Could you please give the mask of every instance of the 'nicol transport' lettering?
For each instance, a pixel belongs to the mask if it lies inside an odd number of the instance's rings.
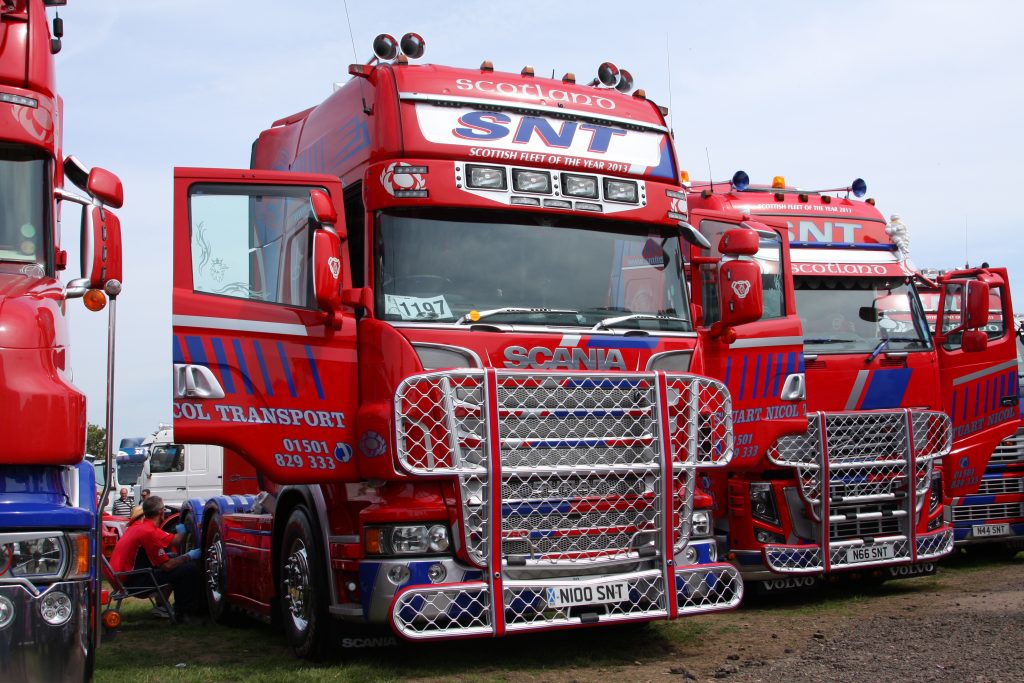
[[[343,429],[345,425],[345,414],[339,411],[307,410],[284,408],[261,408],[224,404],[211,404],[215,412],[210,413],[207,404],[175,401],[172,409],[174,418],[201,421],[211,421],[215,419],[221,422],[280,425],[285,426],[301,426]]]

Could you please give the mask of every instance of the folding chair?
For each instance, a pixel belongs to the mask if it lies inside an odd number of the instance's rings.
[[[171,584],[161,584],[157,581],[154,570],[150,568],[137,569],[121,572],[114,572],[106,557],[102,557],[102,568],[103,578],[107,580],[111,587],[109,598],[109,604],[113,610],[120,612],[121,604],[125,598],[148,598],[154,607],[161,607],[165,609],[172,623],[176,622],[173,610],[167,597]],[[124,579],[134,576],[140,576],[147,579],[142,585],[126,585]]]

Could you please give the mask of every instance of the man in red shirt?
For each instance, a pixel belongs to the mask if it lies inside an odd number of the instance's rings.
[[[142,506],[144,520],[129,526],[117,543],[111,558],[111,566],[115,573],[152,567],[158,584],[171,584],[175,601],[174,608],[176,620],[187,621],[187,614],[195,610],[200,577],[199,567],[195,561],[199,559],[201,552],[198,548],[176,557],[170,557],[165,550],[170,546],[180,544],[185,535],[185,527],[179,524],[174,535],[160,529],[164,519],[164,504],[159,496],[148,496]],[[125,583],[133,586],[148,585],[148,577],[135,575],[126,578]]]

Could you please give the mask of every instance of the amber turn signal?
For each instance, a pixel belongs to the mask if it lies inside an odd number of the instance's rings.
[[[121,623],[121,616],[119,612],[115,610],[105,610],[102,615],[102,620],[104,627],[110,630],[118,628]]]
[[[106,304],[106,297],[102,290],[96,289],[91,289],[86,292],[83,298],[84,304],[88,310],[95,312],[102,310]]]

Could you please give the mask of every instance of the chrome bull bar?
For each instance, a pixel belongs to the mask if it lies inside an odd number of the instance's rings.
[[[563,626],[567,624],[665,618],[736,606],[743,584],[727,564],[678,568],[674,562],[689,541],[697,467],[725,466],[731,460],[733,449],[731,400],[724,384],[704,377],[659,372],[625,373],[523,372],[486,369],[424,373],[401,382],[395,396],[396,453],[401,467],[412,476],[456,478],[461,501],[456,539],[472,563],[484,570],[485,581],[408,587],[396,596],[391,617],[395,631],[408,638],[472,636]],[[628,585],[624,601],[568,609],[541,606],[547,587],[607,584]],[[691,571],[713,576],[707,596],[680,604],[680,594],[698,594]]]
[[[916,562],[940,557],[952,551],[952,530],[948,525],[927,533],[917,533],[917,522],[925,501],[935,460],[949,453],[952,441],[951,422],[947,414],[934,411],[902,409],[879,411],[816,413],[809,415],[809,428],[805,434],[782,438],[769,450],[768,459],[776,465],[795,468],[800,492],[818,532],[817,544],[770,544],[763,547],[764,563],[770,570],[781,573],[808,574]]]

